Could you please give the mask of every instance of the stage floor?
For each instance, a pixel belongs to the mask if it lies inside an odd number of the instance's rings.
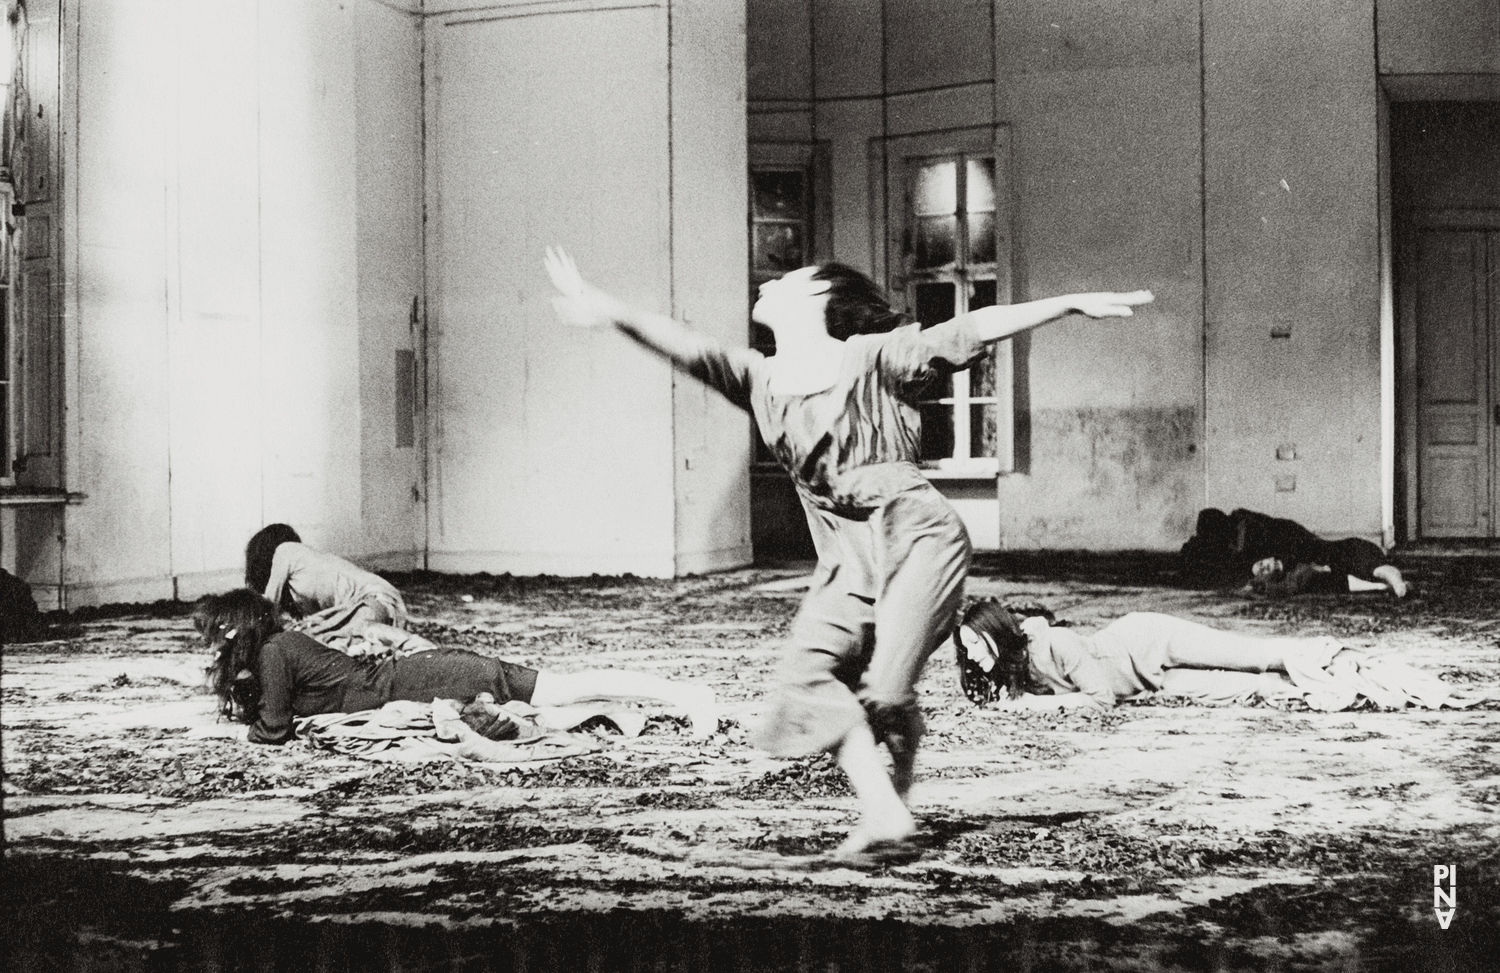
[[[798,603],[801,568],[786,565],[679,580],[400,577],[417,628],[432,639],[550,669],[633,668],[712,685],[725,707],[718,734],[700,743],[670,716],[655,717],[638,739],[608,738],[598,754],[525,769],[442,763],[388,765],[310,750],[246,745],[242,728],[215,721],[189,619],[173,606],[81,614],[53,641],[3,649],[4,907],[12,969],[929,969],[1480,969],[1500,954],[1500,701],[1463,711],[1343,712],[1129,703],[1099,716],[985,713],[960,696],[950,650],[938,651],[919,686],[929,726],[913,800],[923,830],[921,858],[865,871],[836,865],[824,857],[853,823],[854,801],[828,760],[773,760],[746,743],[768,687],[778,641]],[[1417,595],[1400,605],[1380,596],[1314,597],[1279,603],[1173,587],[1168,574],[1125,560],[1041,557],[980,562],[969,594],[1038,600],[1085,628],[1136,610],[1164,611],[1256,634],[1328,634],[1500,697],[1500,581],[1488,565],[1411,564]],[[1455,911],[1445,930],[1434,913],[1434,865],[1456,867]]]

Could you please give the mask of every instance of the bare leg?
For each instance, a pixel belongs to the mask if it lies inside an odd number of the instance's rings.
[[[839,747],[837,760],[848,777],[861,805],[861,821],[835,852],[835,857],[854,857],[881,842],[898,841],[908,838],[916,832],[915,819],[895,789],[869,725],[862,722],[853,727]]]
[[[1389,588],[1395,598],[1400,599],[1405,597],[1408,592],[1408,586],[1398,569],[1394,565],[1385,564],[1373,569],[1372,574]]]
[[[1144,612],[1127,614],[1102,630],[1095,638],[1118,639],[1138,649],[1143,657],[1155,655],[1163,669],[1180,668],[1220,669],[1254,672],[1285,671],[1285,659],[1290,656],[1319,668],[1324,667],[1340,647],[1338,640],[1330,637],[1259,637],[1218,629],[1165,614]]]
[[[675,683],[654,675],[630,670],[601,670],[570,673],[543,671],[538,674],[531,701],[535,706],[562,706],[586,700],[600,700],[630,698],[646,698],[664,701],[686,712],[692,725],[692,737],[705,738],[718,730],[718,709],[714,692],[707,687]]]

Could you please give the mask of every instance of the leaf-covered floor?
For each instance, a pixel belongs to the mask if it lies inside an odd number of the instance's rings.
[[[399,577],[419,630],[434,640],[553,669],[633,668],[712,685],[725,707],[718,734],[695,742],[672,714],[656,714],[640,739],[608,738],[601,753],[523,769],[448,764],[384,765],[292,747],[251,747],[214,719],[190,625],[180,606],[80,614],[51,641],[2,650],[5,898],[16,955],[65,968],[106,962],[122,968],[659,969],[1219,969],[1466,969],[1500,951],[1500,729],[1495,710],[1339,713],[1188,706],[1157,699],[1094,716],[984,713],[959,696],[949,654],[935,656],[919,688],[929,724],[914,801],[924,830],[919,860],[868,872],[833,866],[824,856],[853,822],[853,799],[830,761],[769,759],[745,742],[764,699],[777,646],[800,596],[794,569],[751,569],[683,580]],[[1133,562],[1038,560],[981,565],[969,593],[1040,601],[1084,627],[1136,610],[1161,610],[1251,632],[1327,634],[1500,695],[1500,659],[1490,573],[1436,562],[1412,570],[1419,594],[1405,603],[1342,596],[1272,603],[1179,588]],[[1457,913],[1445,931],[1433,916],[1432,865],[1457,865]]]

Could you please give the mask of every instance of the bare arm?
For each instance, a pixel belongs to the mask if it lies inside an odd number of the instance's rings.
[[[969,312],[968,317],[972,320],[981,341],[987,344],[1008,338],[1061,318],[1071,313],[1081,313],[1095,318],[1110,317],[1127,317],[1133,315],[1133,307],[1151,302],[1155,297],[1148,289],[1126,293],[1106,292],[1074,294],[1042,299],[1021,304],[992,306]]]
[[[279,544],[273,553],[271,569],[265,590],[263,594],[275,607],[278,613],[283,609],[282,603],[286,587],[289,583],[290,569],[290,548],[288,543]]]
[[[715,340],[685,326],[669,316],[638,309],[584,281],[571,257],[560,248],[548,247],[544,259],[545,267],[558,294],[552,299],[555,309],[564,322],[577,327],[598,328],[613,326],[643,345],[670,360],[676,367],[720,392],[733,404],[743,409],[749,410],[749,359],[759,358],[758,353],[740,349],[727,349]]]
[[[577,327],[594,328],[614,326],[667,357],[677,360],[677,352],[687,346],[695,346],[702,337],[669,316],[636,308],[583,280],[571,256],[558,247],[548,247],[545,253],[544,265],[558,294],[553,298],[554,307],[564,322]]]

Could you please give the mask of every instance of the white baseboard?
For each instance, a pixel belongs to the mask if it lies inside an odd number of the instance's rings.
[[[714,550],[681,554],[676,559],[676,572],[678,576],[710,573],[743,567],[753,562],[753,553],[750,545],[746,544]]]
[[[569,577],[580,577],[596,574],[608,576],[631,574],[642,577],[669,578],[674,576],[674,564],[671,554],[563,554],[539,552],[490,551],[484,552],[453,552],[431,551],[428,558],[428,567],[435,572],[462,574],[484,573],[529,576],[542,574]]]
[[[65,604],[54,607],[64,607],[70,610],[101,605],[149,603],[162,600],[172,600],[176,595],[174,580],[170,577],[161,577],[126,579],[106,582],[72,583],[66,585]],[[49,588],[56,590],[56,586],[33,585],[33,594],[40,606],[42,599],[40,593]]]
[[[422,556],[420,551],[391,551],[359,555],[355,560],[362,566],[373,571],[408,572],[420,569],[422,565]]]
[[[175,579],[175,597],[179,600],[186,602],[194,601],[207,594],[218,594],[244,585],[244,577],[241,569],[226,569],[212,572],[199,572],[177,575]]]

